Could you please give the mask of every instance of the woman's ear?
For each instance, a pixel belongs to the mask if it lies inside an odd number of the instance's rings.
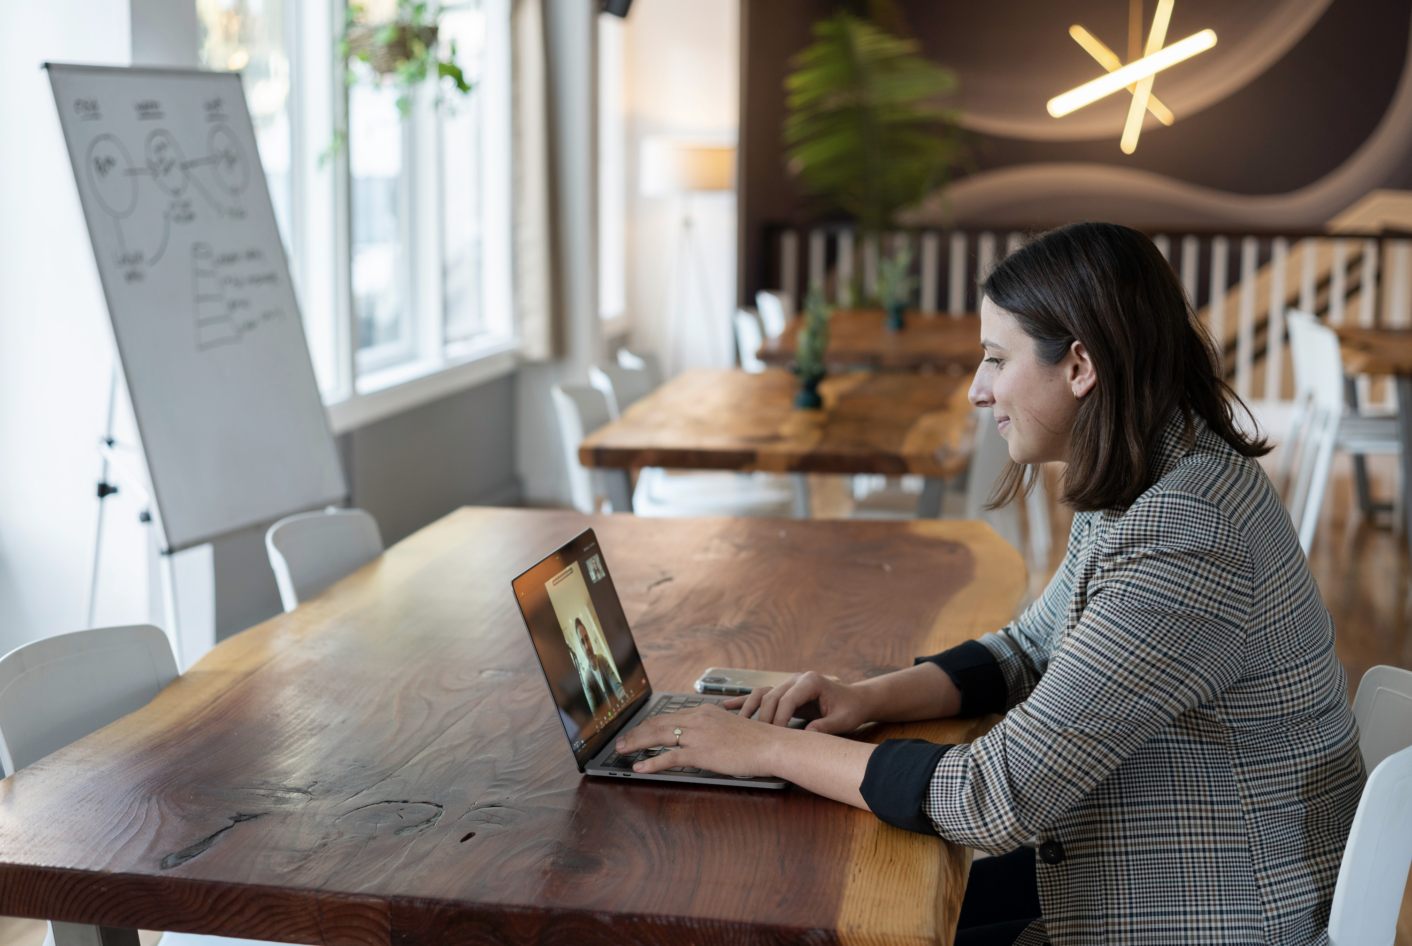
[[[1082,399],[1093,389],[1097,381],[1096,370],[1091,357],[1082,343],[1076,340],[1070,348],[1068,378],[1071,390],[1076,399]]]

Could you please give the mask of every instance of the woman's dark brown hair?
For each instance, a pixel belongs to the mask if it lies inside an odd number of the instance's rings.
[[[992,303],[1012,315],[1035,344],[1039,359],[1050,366],[1060,362],[1076,340],[1084,345],[1094,365],[1098,383],[1080,403],[1070,439],[1070,458],[1064,478],[1063,502],[1080,511],[1127,507],[1154,482],[1153,462],[1161,434],[1175,411],[1181,409],[1190,438],[1194,413],[1241,455],[1253,457],[1270,452],[1266,440],[1249,437],[1234,422],[1234,404],[1250,413],[1221,375],[1215,345],[1188,302],[1175,272],[1146,235],[1126,227],[1104,223],[1078,223],[1046,233],[1005,258],[986,279],[981,289]],[[992,507],[1006,504],[1026,491],[1039,471],[1010,462],[991,496]]]

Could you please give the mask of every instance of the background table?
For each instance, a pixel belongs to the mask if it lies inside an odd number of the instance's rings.
[[[877,369],[974,371],[981,361],[979,316],[972,314],[959,315],[907,313],[902,331],[894,333],[886,330],[883,310],[839,310],[830,321],[830,342],[824,359],[832,367],[864,367]],[[785,367],[794,361],[799,319],[791,319],[781,337],[767,340],[757,355],[768,364]]]
[[[629,469],[650,466],[683,469],[758,470],[783,473],[916,474],[929,478],[918,511],[923,516],[938,515],[944,479],[964,470],[969,460],[974,425],[967,377],[897,373],[836,375],[826,378],[819,387],[825,406],[819,410],[797,410],[792,404],[799,385],[794,375],[777,368],[754,374],[736,370],[699,369],[683,373],[630,407],[620,419],[587,436],[579,451],[582,464],[616,471],[609,490],[615,509],[630,509]]]
[[[870,814],[808,793],[612,782],[579,776],[512,596],[510,578],[586,526],[595,527],[656,689],[684,690],[707,665],[822,669],[851,681],[896,668],[1008,621],[1026,583],[1022,558],[987,526],[973,522],[860,522],[726,519],[646,520],[543,511],[464,509],[414,535],[310,603],[222,643],[145,708],[0,782],[0,914],[307,943],[437,946],[453,943],[949,943],[968,869],[965,849],[884,825]],[[879,727],[869,738],[910,734],[950,743],[975,738],[985,720]]]
[[[1342,343],[1345,370],[1351,374],[1394,375],[1398,400],[1398,427],[1400,432],[1403,500],[1407,541],[1412,545],[1412,503],[1407,502],[1406,491],[1412,483],[1412,329],[1375,329],[1337,326],[1336,330]]]

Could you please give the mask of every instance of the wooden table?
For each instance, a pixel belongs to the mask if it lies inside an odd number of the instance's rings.
[[[1335,326],[1342,343],[1345,370],[1351,375],[1361,374],[1390,375],[1394,377],[1397,391],[1403,490],[1412,484],[1412,329],[1378,329]],[[1403,500],[1407,540],[1412,544],[1412,504]],[[1366,495],[1366,475],[1360,466],[1360,491]]]
[[[428,527],[310,602],[220,644],[145,708],[0,782],[0,915],[341,946],[442,946],[454,943],[828,943],[927,944],[951,942],[969,857],[954,844],[885,826],[870,814],[793,788],[784,792],[612,782],[579,776],[512,595],[509,579],[586,526],[595,527],[655,688],[681,691],[708,665],[822,669],[854,682],[1001,626],[1026,585],[1023,559],[985,524],[961,521],[859,522],[744,519],[655,520],[546,511],[467,508]],[[952,721],[875,728],[866,739],[912,735],[944,742],[969,741],[991,721]]]
[[[619,420],[589,434],[579,449],[582,464],[610,470],[610,496],[616,509],[630,509],[629,469],[651,466],[684,469],[755,470],[800,474],[801,517],[807,516],[807,496],[802,473],[918,474],[928,478],[918,513],[932,518],[939,514],[944,479],[966,469],[974,429],[968,377],[898,373],[833,375],[820,385],[824,408],[800,411],[792,406],[798,383],[794,375],[777,368],[756,374],[735,370],[699,369],[683,373],[630,407]]]
[[[943,314],[924,315],[914,311],[907,313],[902,331],[893,333],[884,328],[885,314],[880,310],[839,310],[830,321],[830,341],[825,357],[829,366],[835,368],[862,367],[877,369],[950,371],[972,373],[981,361],[979,316],[972,314],[953,316]],[[792,319],[780,337],[767,340],[757,354],[766,363],[783,367],[793,363],[800,320]]]

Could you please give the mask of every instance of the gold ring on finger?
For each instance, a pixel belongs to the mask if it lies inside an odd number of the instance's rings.
[[[678,728],[673,730],[676,739],[675,746],[679,748],[681,744],[680,740],[683,733],[682,729]]]

